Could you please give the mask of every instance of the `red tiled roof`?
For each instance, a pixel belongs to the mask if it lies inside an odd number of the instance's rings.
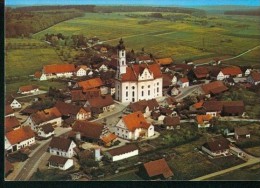
[[[5,132],[9,132],[13,130],[15,128],[20,126],[20,122],[18,120],[15,116],[8,116],[10,117],[6,117],[5,120]]]
[[[213,117],[209,114],[205,115],[197,115],[196,117],[198,124],[203,124],[204,121],[210,121],[212,118]]]
[[[142,113],[143,112],[137,111],[139,112],[135,112],[122,117],[123,121],[124,122],[126,126],[129,131],[133,132],[135,129],[140,128],[148,129],[150,125],[151,124],[147,123]]]
[[[34,77],[36,78],[40,78],[42,76],[42,72],[38,71],[36,73],[35,71]]]
[[[173,61],[172,58],[162,58],[158,59],[155,59],[155,62],[161,65],[168,65],[172,64]]]
[[[108,143],[116,139],[117,137],[115,134],[111,133],[101,138],[103,142],[107,144]]]
[[[219,139],[205,143],[203,146],[210,150],[210,151],[215,152],[224,150],[229,149],[229,141],[227,139],[223,138]]]
[[[180,117],[178,116],[174,117],[168,116],[166,116],[163,121],[163,123],[167,126],[176,126],[180,124]]]
[[[47,134],[54,131],[54,129],[52,125],[53,124],[48,124],[50,123],[46,124],[42,126],[41,127],[41,128],[45,134]]]
[[[100,108],[108,106],[115,104],[114,103],[113,99],[111,95],[102,95],[104,96],[100,96],[88,99],[88,101],[91,107]]]
[[[132,144],[128,144],[128,145],[123,146],[115,148],[116,149],[107,150],[106,153],[107,151],[110,155],[115,156],[120,155],[131,152],[139,149],[138,148],[136,145]]]
[[[33,114],[31,114],[31,117],[33,121],[37,124],[39,124],[53,119],[61,117],[62,115],[56,107],[52,107],[54,108],[51,108],[39,111]]]
[[[32,85],[28,85],[24,86],[21,86],[19,89],[20,92],[27,92],[32,90],[40,88],[38,87],[40,86]]]
[[[6,133],[6,136],[8,140],[11,144],[12,145],[16,144],[18,143],[29,139],[35,137],[35,135],[31,128],[29,126],[25,126],[23,127],[22,127],[18,129]]]
[[[66,138],[58,137],[53,137],[49,145],[50,148],[56,148],[64,151],[68,151],[69,148],[72,142],[72,140]]]
[[[164,158],[163,159],[155,160],[156,161],[151,161],[147,163],[144,164],[144,167],[149,177],[155,177],[153,176],[163,175],[164,178],[168,178],[172,176],[173,176],[173,172],[172,171],[169,167],[167,163]]]
[[[68,160],[70,159],[68,158],[67,158],[59,156],[51,155],[49,159],[48,158],[48,162],[51,162],[53,164],[54,163],[58,165],[64,165],[67,161]]]
[[[228,75],[235,76],[239,74],[242,74],[242,72],[240,68],[235,66],[231,66],[233,67],[226,67],[221,69],[221,71],[224,75]]]
[[[150,111],[151,110],[152,110],[158,107],[159,107],[159,106],[158,102],[154,99],[149,99],[151,100],[141,100],[134,103],[132,103],[129,105],[132,111],[134,112],[139,111],[144,112],[146,107],[148,106]]]
[[[104,127],[103,125],[95,122],[83,121],[78,121],[80,120],[76,121],[72,128],[73,131],[76,132],[80,132],[82,136],[93,139],[100,139],[100,138],[102,134],[102,130],[103,132]]]
[[[203,106],[206,110],[208,112],[220,112],[222,110],[223,106],[221,101],[205,101],[203,104]]]
[[[87,100],[85,95],[83,94],[82,90],[72,90],[70,91],[71,95],[72,101],[86,101]]]
[[[82,87],[83,88],[83,92],[85,92],[87,90],[99,87],[103,85],[103,83],[101,79],[99,78],[94,78],[92,79],[91,79],[83,81],[77,83],[79,87]]]
[[[160,65],[155,63],[151,64],[147,65],[149,64],[142,63],[144,64],[139,64],[131,65],[131,66],[126,68],[126,73],[121,75],[121,80],[124,81],[137,81],[140,73],[141,75],[145,68],[147,68],[149,72],[153,73],[154,78],[158,78],[162,77],[162,74],[160,69]]]
[[[254,81],[257,82],[255,81],[260,81],[260,73],[258,72],[253,72],[250,74]]]
[[[194,104],[193,105],[194,108],[197,109],[201,108],[204,102],[202,99],[201,101]]]
[[[243,113],[245,110],[245,106],[243,101],[222,101],[223,107],[223,113],[228,113],[235,114],[235,113],[239,114],[243,114]]]
[[[181,81],[183,83],[189,82],[188,78],[180,78],[179,81]]]
[[[72,115],[76,115],[79,111],[81,107],[80,106],[76,106],[71,104],[60,101],[57,101],[55,105],[55,106],[59,111],[62,115],[66,115],[67,116]]]
[[[59,73],[74,72],[75,72],[76,68],[75,70],[75,65],[73,64],[54,64],[50,65],[45,65],[43,68],[43,72],[46,74]]]
[[[222,81],[216,81],[206,84],[205,84],[201,86],[202,90],[206,93],[204,94],[211,94],[209,93],[217,94],[225,91],[229,89],[224,85]]]
[[[197,78],[206,78],[208,76],[209,72],[207,68],[205,67],[198,67],[193,70],[193,71]]]

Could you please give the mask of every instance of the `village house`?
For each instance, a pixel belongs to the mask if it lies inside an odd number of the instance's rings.
[[[74,148],[76,148],[76,145],[74,141],[65,138],[59,137],[53,137],[49,145],[49,146],[48,150],[51,155],[54,155],[68,158],[72,158],[75,154]]]
[[[35,85],[25,85],[27,86],[23,86],[19,87],[19,89],[17,93],[24,94],[34,94],[38,92],[39,91],[39,87]]]
[[[206,128],[210,127],[211,124],[210,121],[212,119],[212,115],[210,114],[206,114],[208,115],[197,115],[196,117],[196,121],[198,125],[198,128]]]
[[[151,100],[141,100],[137,102],[131,103],[130,102],[129,106],[132,112],[142,111],[141,112],[143,113],[144,117],[148,117],[150,116],[152,111],[158,109],[159,107],[159,106],[158,102],[154,99],[149,99]]]
[[[193,67],[192,65],[188,65],[188,64],[183,63],[181,64],[177,64],[170,67],[168,68],[172,71],[177,72],[183,75],[187,75],[187,74]]]
[[[162,124],[167,130],[170,129],[168,130],[180,129],[180,117],[178,116],[172,116],[174,117],[170,116],[166,116],[163,121],[163,124]]]
[[[162,74],[163,78],[163,88],[168,88],[170,86],[176,85],[177,83],[177,77],[176,76],[172,74],[167,74],[169,73],[165,74],[166,73]]]
[[[46,65],[43,67],[42,74],[45,74],[47,79],[57,78],[61,78],[63,77],[68,78],[72,77],[75,72],[76,69],[74,64],[54,64],[50,65]]]
[[[244,139],[246,138],[250,138],[250,131],[246,128],[248,127],[236,127],[234,130],[234,135],[236,140]]]
[[[177,83],[178,87],[179,85],[180,87],[181,88],[189,87],[189,82],[188,78],[180,78]]]
[[[243,101],[221,101],[221,102],[223,106],[222,112],[221,115],[224,116],[242,116],[244,114],[245,110],[245,106]]]
[[[52,126],[61,126],[62,120],[62,116],[58,109],[55,107],[51,108],[38,111],[37,112],[30,115],[27,119],[24,124],[27,125],[29,125],[36,133],[40,127],[45,124],[49,124],[48,123],[52,124]]]
[[[5,105],[5,117],[14,116],[16,116],[14,114],[14,110],[12,109],[10,105]]]
[[[81,65],[79,66],[75,69],[75,75],[78,77],[86,76],[87,75],[87,71],[89,68],[87,66]]]
[[[109,150],[105,151],[105,154],[112,162],[121,160],[135,156],[139,154],[139,151],[137,146],[133,144],[127,144],[127,145],[119,147]]]
[[[108,129],[103,125],[99,123],[86,121],[76,121],[73,126],[72,128],[72,132],[70,133],[70,137],[74,137],[77,140],[85,141],[86,142],[95,143],[101,145],[106,144],[104,145],[108,145],[113,142],[116,138],[117,137],[115,137],[109,133]],[[104,143],[102,139],[103,139],[107,142]],[[108,137],[109,135],[111,136],[109,137]]]
[[[25,126],[20,128],[6,133],[5,136],[5,150],[9,153],[17,151],[25,147],[35,144],[35,135],[34,133],[29,126]]]
[[[42,138],[48,138],[54,135],[55,133],[54,134],[54,129],[52,125],[50,124],[45,124],[41,126],[37,132],[38,136]]]
[[[111,95],[102,95],[97,97],[88,99],[84,106],[90,108],[93,115],[99,115],[104,112],[113,111],[115,107],[113,99]]]
[[[161,159],[152,161],[145,163],[144,164],[140,166],[139,170],[139,174],[146,179],[153,180],[167,180],[172,178],[174,174],[168,165],[164,158]]]
[[[200,100],[200,101],[190,106],[189,109],[191,111],[196,111],[202,109],[204,101],[202,100]]]
[[[49,168],[57,168],[61,170],[66,170],[72,167],[73,165],[73,159],[71,159],[59,156],[52,155],[48,160],[48,164]]]
[[[235,66],[232,66],[228,67],[220,68],[220,70],[216,69],[211,73],[211,77],[215,78],[217,80],[224,80],[225,78],[234,77],[242,77],[242,75],[243,75],[241,70],[240,67]]]
[[[230,149],[229,145],[229,141],[227,139],[223,138],[217,138],[219,139],[215,139],[212,141],[206,142],[206,143],[202,145],[202,151],[206,152],[208,154],[213,157],[224,155],[225,156],[229,153],[229,149]]]
[[[187,75],[190,81],[191,80],[200,80],[205,79],[209,77],[209,69],[208,71],[207,67],[199,66],[200,67],[195,67],[191,70],[189,71]]]
[[[249,83],[253,85],[258,85],[260,82],[260,73],[258,72],[254,72],[256,71],[252,72],[251,73],[248,77],[247,80],[248,84]]]
[[[96,88],[100,88],[103,84],[102,80],[99,78],[94,78],[87,80],[78,82],[75,84],[73,88],[81,88],[83,92],[87,92],[88,90]]]
[[[143,63],[152,63],[154,61],[150,55],[143,55],[145,54],[141,55],[137,57],[136,58],[135,62],[140,64]],[[122,46],[123,44],[122,38],[120,41],[120,45],[122,41]]]
[[[252,67],[248,66],[242,66],[240,67],[242,72],[245,77],[248,77],[246,76],[250,75],[251,71],[252,71]]]
[[[221,114],[223,105],[222,104],[220,101],[206,101],[203,103],[203,107],[205,110],[207,115],[211,115],[213,117],[219,116]]]
[[[129,140],[137,140],[138,138],[145,137],[150,137],[154,135],[154,126],[146,121],[142,113],[143,112],[137,111],[139,112],[135,112],[122,117],[116,125],[116,129],[115,133],[118,137]]]
[[[209,97],[213,95],[216,95],[224,92],[228,90],[228,88],[224,85],[222,81],[214,81],[207,84],[203,84],[200,88],[199,87],[198,94],[205,95]]]
[[[163,102],[164,105],[164,106],[168,106],[170,108],[174,108],[178,103],[174,97],[166,97]]]
[[[9,132],[20,128],[21,127],[20,123],[16,117],[14,116],[8,116],[10,117],[5,117],[4,126],[5,124],[5,132]]]
[[[100,62],[102,63],[94,64],[92,65],[92,69],[98,72],[103,72],[101,71],[106,72],[107,72],[109,68],[108,67],[107,63],[105,62]]]
[[[55,106],[59,111],[62,115],[63,119],[67,119],[67,118],[71,117],[77,120],[86,120],[91,118],[91,112],[90,108],[84,107],[82,107],[66,103],[61,101],[57,101],[55,105]]]
[[[35,79],[40,81],[47,80],[47,78],[46,74],[41,73],[43,72],[38,71],[36,73],[35,71],[34,78]]]
[[[7,97],[6,100],[6,104],[10,105],[12,109],[18,109],[22,108],[22,104],[16,99],[12,97]]]
[[[125,47],[123,43],[122,38],[117,46],[118,54],[118,64],[115,82],[115,99],[123,103],[128,102],[134,102],[145,99],[152,99],[158,97],[162,97],[162,88],[163,84],[162,75],[159,64],[155,63],[151,64],[141,63],[143,64],[132,64],[128,67],[126,60],[126,54]]]
[[[178,88],[177,87],[173,87],[171,90],[171,95],[173,96],[177,96],[180,92]]]
[[[173,62],[172,58],[168,57],[169,58],[165,58],[155,59],[155,62],[159,64],[161,66],[171,66]]]

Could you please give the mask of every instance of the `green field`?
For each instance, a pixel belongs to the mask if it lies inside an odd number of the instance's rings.
[[[142,178],[138,176],[133,172],[131,172],[124,174],[120,175],[120,174],[117,176],[111,178],[107,178],[106,180],[111,181],[120,181],[129,180],[127,181],[136,180],[143,180]]]
[[[206,57],[222,55],[236,55],[260,44],[259,25],[259,19],[248,16],[239,16],[211,15],[206,18],[201,18],[190,16],[183,21],[173,21],[162,19],[156,19],[147,17],[148,13],[136,12],[134,13],[86,13],[85,16],[73,19],[60,23],[34,35],[34,37],[40,39],[47,33],[56,33],[60,32],[65,35],[82,34],[88,37],[98,36],[101,40],[114,45],[118,43],[119,38],[124,38],[128,50],[133,49],[137,51],[144,47],[145,51],[153,53],[156,57],[172,56],[176,61],[181,61],[185,59],[197,59],[202,57]],[[248,61],[257,59],[253,53],[247,56]],[[144,20],[149,20],[148,24],[139,24]],[[128,17],[127,14],[136,14],[136,17]],[[208,23],[204,25],[200,23],[205,20]],[[201,50],[203,47],[203,37],[205,50]],[[228,40],[232,42],[224,42]],[[259,59],[258,61],[254,63],[259,63]]]

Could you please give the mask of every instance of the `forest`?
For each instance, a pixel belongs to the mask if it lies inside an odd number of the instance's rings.
[[[48,28],[54,25],[63,21],[82,16],[84,15],[83,11],[78,10],[74,9],[48,9],[48,11],[43,8],[38,10],[38,8],[34,7],[30,9],[31,8],[22,7],[24,8],[15,8],[17,9],[7,8],[5,10],[5,20],[6,24],[5,29],[5,33],[7,38],[14,37],[31,37],[31,35],[38,32]]]

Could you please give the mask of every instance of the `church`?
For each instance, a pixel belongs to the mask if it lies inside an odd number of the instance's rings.
[[[137,64],[131,64],[127,65],[126,60],[126,53],[124,43],[121,38],[117,47],[118,59],[117,70],[115,82],[115,99],[123,103],[135,102],[140,100],[147,99],[145,100],[152,99],[159,97],[162,97],[163,80],[162,75],[159,64],[155,63],[149,64],[145,63]]]

